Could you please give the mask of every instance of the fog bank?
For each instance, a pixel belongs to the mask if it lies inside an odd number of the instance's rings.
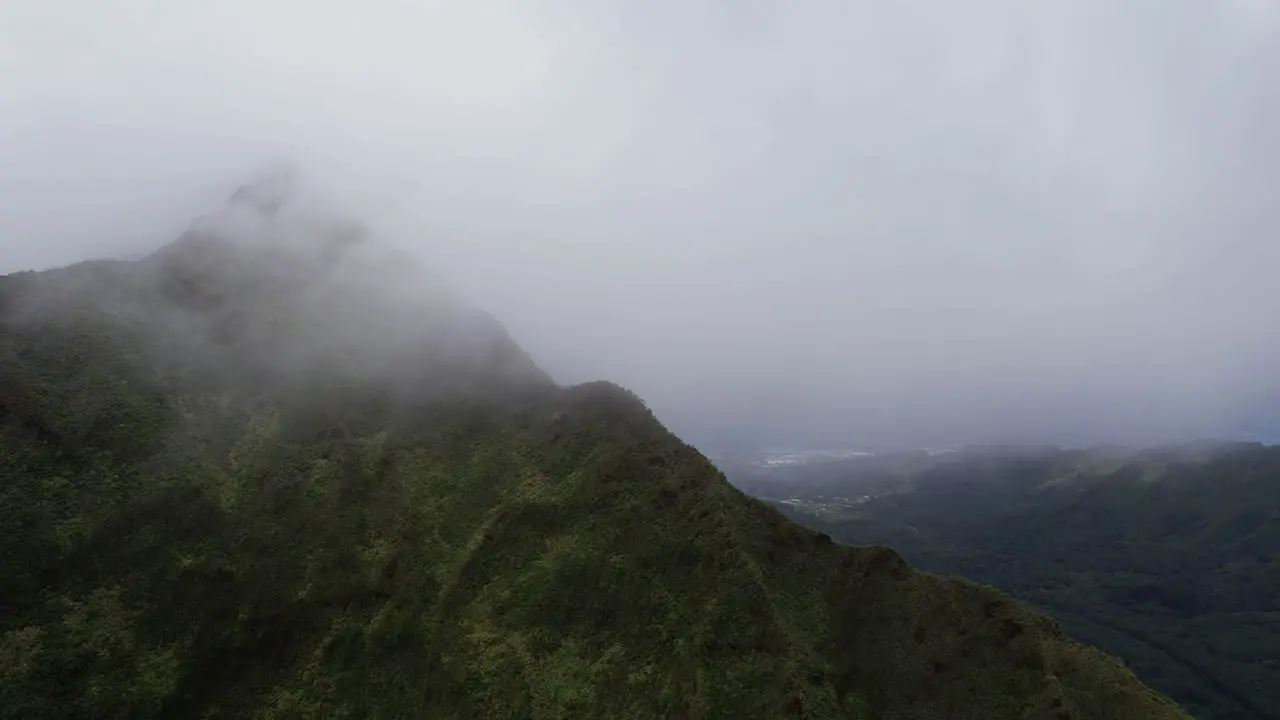
[[[172,239],[247,179],[283,160],[294,161],[380,236],[414,253],[500,320],[545,369],[563,383],[608,377],[637,391],[674,430],[694,441],[892,447],[995,441],[1150,442],[1206,435],[1279,439],[1279,292],[1271,281],[1280,260],[1274,209],[1280,171],[1280,4],[1266,0],[1020,3],[730,2],[401,3],[384,0],[333,7],[281,0],[208,4],[52,1],[0,5],[0,271],[54,266],[93,256],[134,256]]]

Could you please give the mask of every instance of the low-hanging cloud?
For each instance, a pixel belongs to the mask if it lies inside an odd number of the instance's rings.
[[[636,390],[674,429],[693,440],[889,446],[1001,440],[1146,442],[1200,435],[1249,435],[1277,418],[1280,292],[1272,284],[1280,258],[1275,216],[1280,159],[1280,6],[1271,0],[982,2],[404,3],[382,0],[346,5],[270,0],[191,3],[52,1],[0,5],[0,271],[58,265],[92,256],[140,254],[170,239],[260,169],[287,157],[327,183],[374,231],[419,255],[502,321],[540,363],[562,383],[607,376]]]

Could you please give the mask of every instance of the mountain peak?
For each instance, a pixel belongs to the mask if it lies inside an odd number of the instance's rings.
[[[256,179],[238,188],[229,198],[228,204],[247,206],[268,217],[276,215],[284,205],[294,197],[298,190],[299,179],[296,170],[291,167],[278,167],[268,171]]]
[[[271,175],[240,188],[218,209],[196,220],[184,234],[141,260],[91,264],[34,274],[18,291],[7,292],[33,322],[76,315],[141,340],[153,360],[188,375],[195,371],[231,388],[252,377],[254,386],[301,391],[334,382],[371,384],[394,389],[403,398],[432,396],[442,392],[507,392],[519,387],[550,385],[550,381],[493,316],[469,305],[413,255],[373,236],[362,223],[320,202],[321,197],[286,175]]]
[[[892,549],[842,547],[734,489],[704,456],[669,433],[636,395],[608,381],[561,388],[550,381],[492,318],[427,281],[380,264],[376,239],[334,243],[291,196],[251,189],[206,223],[144,261],[68,268],[17,279],[18,296],[38,285],[44,292],[22,317],[0,312],[0,548],[0,717],[621,717],[982,718],[1018,720],[1186,720],[1176,707],[1143,686],[1116,661],[1064,638],[1051,621],[991,589],[916,572]],[[10,298],[12,278],[0,278],[0,298]]]
[[[271,171],[237,189],[219,208],[195,220],[184,235],[156,254],[168,261],[192,260],[184,257],[184,253],[258,254],[258,262],[304,264],[310,272],[323,271],[335,263],[352,248],[370,241],[369,229],[357,219],[335,209],[337,204],[304,184],[294,171],[286,168]],[[379,270],[395,274],[398,263],[409,259],[403,255],[388,263]]]

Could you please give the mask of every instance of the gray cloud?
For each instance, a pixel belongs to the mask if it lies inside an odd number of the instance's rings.
[[[633,388],[676,430],[695,440],[905,445],[994,440],[1150,440],[1246,433],[1277,419],[1280,291],[1271,284],[1280,260],[1274,209],[1280,176],[1280,4],[1273,0],[1161,1],[690,3],[400,3],[384,0],[344,6],[274,0],[177,3],[56,1],[0,5],[0,270],[51,266],[94,255],[125,255],[159,245],[264,165],[294,157],[388,238],[417,252],[502,320],[547,370],[564,383],[607,376]]]

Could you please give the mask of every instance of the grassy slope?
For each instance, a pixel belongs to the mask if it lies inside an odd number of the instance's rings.
[[[840,547],[730,487],[702,456],[667,433],[634,396],[604,382],[566,389],[537,384],[501,397],[459,393],[412,397],[367,378],[340,377],[320,385],[243,381],[220,365],[158,370],[144,331],[93,301],[0,328],[0,717],[515,717],[1180,718],[1176,707],[1142,687],[1119,663],[1061,637],[1053,624],[989,588],[914,572],[890,549]],[[28,277],[0,279],[0,303],[7,303]]]

